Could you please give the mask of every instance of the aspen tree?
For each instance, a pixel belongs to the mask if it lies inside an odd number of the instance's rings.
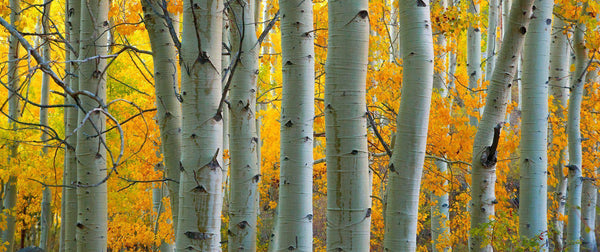
[[[549,86],[551,87],[552,101],[557,110],[555,115],[559,118],[559,122],[566,122],[566,111],[564,111],[568,104],[569,91],[568,91],[569,61],[570,63],[568,38],[565,29],[566,25],[563,20],[555,16],[553,22],[553,27],[550,54],[550,67]],[[558,204],[557,208],[551,210],[554,212],[553,223],[554,229],[552,233],[554,248],[557,251],[563,251],[563,236],[564,222],[560,220],[559,216],[565,214],[566,199],[567,193],[567,178],[563,172],[563,168],[568,159],[568,154],[567,147],[559,150],[559,159],[558,163],[552,164],[553,168],[553,173],[559,181],[554,190],[555,198]],[[552,129],[551,137],[554,137],[559,129]]]
[[[384,250],[389,251],[416,251],[416,246],[419,197],[421,180],[425,154],[433,79],[434,67],[434,57],[432,31],[430,17],[429,1],[422,1],[400,0],[399,7],[401,48],[403,57],[404,72],[402,82],[402,95],[397,120],[396,143],[404,143],[395,145],[394,152],[389,168],[388,194],[386,212],[386,221],[384,241]]]
[[[40,221],[40,236],[39,247],[45,251],[49,250],[48,249],[49,233],[51,226],[52,217],[51,208],[51,204],[52,196],[51,191],[49,187],[45,186],[43,190],[41,206]]]
[[[496,38],[497,36],[497,30],[500,8],[499,0],[489,0],[488,9],[488,18],[487,37],[486,46],[487,50],[485,62],[486,62],[485,75],[485,79],[489,80],[492,74],[495,64],[497,48]]]
[[[179,196],[179,212],[176,236],[176,251],[187,251],[191,250],[206,251],[220,251],[221,232],[222,188],[223,175],[222,170],[222,116],[220,110],[222,92],[221,81],[221,65],[223,2],[219,0],[193,0],[183,2],[183,28],[180,54],[181,58],[182,132],[181,165]]]
[[[260,179],[260,170],[258,166],[257,154],[260,140],[257,135],[256,122],[256,99],[258,68],[258,56],[260,45],[257,40],[254,18],[254,2],[247,0],[237,0],[229,3],[230,36],[232,48],[232,54],[237,55],[236,69],[232,76],[229,98],[230,104],[229,140],[230,152],[230,193],[229,216],[230,222],[228,232],[228,251],[234,251],[247,250],[256,251],[256,237],[259,193],[258,188],[258,183]]]
[[[503,39],[503,44],[500,49],[494,70],[487,91],[486,101],[483,114],[476,133],[473,147],[472,172],[472,182],[471,191],[472,199],[470,204],[471,224],[469,242],[469,251],[492,251],[491,245],[485,243],[485,237],[490,230],[489,226],[490,216],[494,216],[494,206],[497,202],[495,197],[496,169],[496,154],[500,133],[500,129],[505,117],[510,88],[516,68],[517,61],[520,57],[524,39],[531,17],[533,0],[514,0],[510,13],[508,29]]]
[[[42,19],[42,33],[45,36],[42,47],[42,54],[45,62],[50,62],[51,58],[51,52],[49,34],[51,33],[49,25],[50,12],[51,8],[51,0],[44,0]],[[50,78],[48,74],[44,73],[42,76],[41,92],[40,105],[43,105],[40,108],[40,124],[43,125],[48,126],[48,108],[44,107],[49,104],[49,94]],[[47,153],[47,149],[46,145],[48,140],[48,135],[46,131],[42,132],[41,140],[44,145],[43,150],[43,154]]]
[[[328,7],[328,18],[329,30],[327,60],[325,67],[326,77],[325,98],[326,152],[327,176],[327,249],[331,251],[369,251],[371,208],[368,157],[367,135],[366,86],[369,40],[369,13],[367,0],[356,0],[344,1],[330,0]]]
[[[582,251],[598,251],[595,236],[596,216],[597,188],[595,182],[593,178],[584,178],[583,182],[582,191],[582,210],[581,241]]]
[[[573,34],[573,44],[575,56],[575,70],[571,73],[570,84],[570,92],[568,111],[567,129],[569,158],[568,197],[567,195],[568,217],[566,248],[570,251],[579,251],[580,247],[581,213],[582,172],[582,151],[580,123],[581,113],[581,103],[583,96],[584,83],[586,72],[586,66],[587,50],[585,46],[584,35],[586,28],[584,23],[578,23]]]
[[[18,69],[19,57],[19,43],[17,38],[11,34],[9,38],[8,59],[8,84],[9,90],[8,95],[9,117],[9,123],[11,130],[17,131],[18,127],[16,122],[21,116],[21,106],[18,94],[21,87]],[[17,202],[17,179],[16,175],[10,174],[4,188],[3,208],[8,210],[6,218],[6,228],[2,232],[2,241],[8,243],[6,246],[7,251],[12,251],[14,247],[14,239],[16,220],[16,211],[15,207]],[[15,27],[20,20],[21,9],[20,6],[20,0],[10,0],[9,5],[11,10],[10,15],[10,24]],[[16,137],[9,146],[9,163],[14,166],[18,166],[18,143]]]
[[[480,18],[480,8],[479,1],[474,1],[468,0],[468,11],[470,18],[469,26],[467,30],[467,70],[469,78],[469,82],[468,86],[473,95],[477,95],[477,93],[473,93],[480,87],[482,74],[481,65],[481,34],[479,18]],[[478,120],[476,116],[470,116],[470,124],[473,126],[477,126]],[[479,114],[480,108],[473,108]]]
[[[141,0],[142,8],[144,12],[144,22],[148,33],[153,54],[155,90],[157,113],[157,120],[160,132],[161,140],[161,151],[163,155],[164,170],[167,178],[170,179],[167,183],[169,194],[174,230],[177,230],[177,223],[179,207],[179,186],[175,181],[180,179],[180,169],[179,165],[181,152],[181,105],[177,97],[178,91],[178,81],[176,47],[169,31],[167,20],[171,22],[175,31],[178,31],[177,18],[166,11],[167,6],[161,6],[162,1],[152,0]]]
[[[60,251],[76,251],[77,247],[76,238],[77,208],[77,190],[71,186],[76,186],[77,176],[77,160],[76,155],[77,135],[74,131],[78,124],[78,108],[74,107],[65,107],[66,114],[65,133],[66,137],[65,152],[65,161],[63,174],[63,184],[68,187],[64,188],[62,199],[64,203],[64,217],[61,221],[61,229],[64,230],[64,241]],[[68,0],[67,23],[66,27],[68,34],[70,47],[69,47],[67,56],[69,61],[68,68],[70,72],[66,77],[70,87],[73,90],[79,90],[79,64],[76,62],[79,54],[79,46],[81,10],[81,0]],[[66,96],[66,104],[76,104],[75,100],[70,96]]]
[[[107,185],[104,180],[107,174],[107,154],[104,130],[106,123],[105,115],[100,110],[107,109],[95,99],[87,96],[79,96],[81,108],[78,117],[77,144],[76,150],[77,168],[77,207],[76,241],[78,251],[106,251],[107,243]],[[82,0],[81,7],[80,39],[78,61],[80,61],[79,68],[79,90],[88,91],[102,102],[106,101],[106,81],[105,77],[106,59],[101,56],[107,56],[107,36],[109,27],[108,14],[109,4],[108,0],[98,0],[92,1]],[[97,57],[93,60],[86,60],[91,57]]]
[[[281,22],[282,60],[282,70],[283,82],[282,99],[281,134],[280,179],[276,237],[277,251],[313,251],[312,221],[313,217],[312,197],[313,136],[314,106],[314,46],[312,1],[299,0],[287,1],[280,1]]]
[[[520,185],[519,198],[520,202],[519,213],[519,234],[522,241],[534,241],[538,244],[537,251],[548,251],[547,200],[547,168],[548,162],[547,157],[548,101],[548,89],[550,53],[551,24],[552,20],[553,0],[536,0],[534,3],[535,9],[532,14],[536,17],[530,23],[524,44],[523,57],[522,95],[527,99],[523,99],[520,149]]]

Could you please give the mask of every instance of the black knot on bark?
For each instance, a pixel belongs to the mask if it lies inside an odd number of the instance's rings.
[[[368,11],[366,10],[363,10],[359,11],[357,15],[361,18],[364,19],[368,17]]]
[[[525,34],[527,29],[525,28],[527,27],[522,26],[519,28],[519,32],[524,35]]]

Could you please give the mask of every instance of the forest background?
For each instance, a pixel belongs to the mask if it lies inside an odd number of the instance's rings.
[[[472,149],[479,121],[482,115],[495,58],[503,44],[502,38],[506,28],[510,1],[450,0],[429,2],[434,56],[434,81],[421,186],[419,194],[416,245],[419,251],[452,249],[459,251],[467,251],[469,235],[484,233],[485,242],[498,251],[521,249],[540,244],[523,242],[519,234],[520,148],[523,104],[522,73],[518,71],[511,83],[508,107],[498,145],[495,190],[495,214],[487,225],[475,230],[471,228],[470,219]],[[0,29],[1,81],[3,86],[0,90],[1,112],[6,119],[0,122],[0,176],[4,206],[0,221],[5,250],[43,244],[49,251],[57,251],[62,244],[63,172],[67,141],[79,128],[66,129],[65,97],[70,95],[56,82],[43,85],[45,67],[50,68],[62,81],[69,77],[64,67],[70,63],[66,37],[67,3],[63,1],[30,2],[20,1],[20,19],[13,25],[38,53],[47,49],[52,56],[44,67],[21,45],[15,74],[20,77],[16,93],[10,83],[9,30]],[[174,223],[166,176],[157,111],[154,63],[142,1],[111,0],[108,15],[108,54],[102,58],[109,62],[103,73],[106,80],[106,146],[113,159],[108,162],[107,193],[107,247],[113,251],[143,251],[156,250],[175,242]],[[394,0],[368,0],[368,54],[365,87],[368,118],[368,162],[370,191],[370,249],[383,252],[385,223],[384,216],[388,193],[391,151],[398,143],[395,139],[404,71],[399,33],[399,2]],[[255,158],[260,171],[256,176],[258,193],[256,235],[256,251],[267,251],[272,244],[277,215],[280,181],[282,110],[282,44],[279,2],[270,0],[255,0],[252,14],[255,20],[251,25],[260,42],[256,95],[255,122],[258,150]],[[552,44],[562,36],[568,41],[567,74],[550,78],[569,80],[576,71],[574,32],[584,25],[585,69],[586,75],[580,115],[582,155],[581,175],[594,182],[600,162],[598,151],[600,100],[597,56],[600,48],[600,1],[556,0],[552,14]],[[314,40],[314,104],[312,188],[313,208],[311,218],[315,251],[325,251],[326,239],[327,186],[325,105],[326,65],[328,46],[328,1],[312,1],[313,29],[309,31]],[[565,208],[564,188],[560,189],[569,169],[565,152],[567,144],[567,98],[571,85],[562,81],[562,86],[545,85],[549,92],[547,156],[547,210],[548,228],[546,234],[539,234],[556,246],[568,217]],[[221,232],[224,241],[231,237],[229,180],[227,175],[223,181],[225,190]],[[166,1],[174,23],[183,21],[184,2]],[[6,20],[15,10],[7,0],[0,3],[0,16]],[[233,57],[232,49],[236,40],[232,36],[224,41],[223,55]],[[230,152],[225,142],[221,154],[224,171],[228,171]],[[595,196],[586,197],[585,193],[596,195],[596,189],[584,191],[583,204],[595,205]],[[470,31],[477,31],[481,37],[479,44],[468,44]],[[12,207],[8,206],[10,185],[15,186],[17,193]],[[468,58],[475,51],[482,52],[479,63],[471,65]],[[439,203],[445,196],[447,212],[439,221]],[[8,109],[15,98],[21,103],[16,116]],[[593,233],[596,225],[582,224],[582,233]],[[177,85],[171,88],[176,95],[182,88]],[[448,229],[439,236],[440,224]],[[231,24],[224,32],[236,32]],[[45,16],[50,24],[42,25]]]

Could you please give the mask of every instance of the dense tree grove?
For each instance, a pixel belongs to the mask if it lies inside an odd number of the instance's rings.
[[[600,0],[342,0],[316,1],[294,0],[32,0],[3,0],[0,10],[0,116],[0,231],[0,251],[12,251],[35,246],[47,251],[519,251],[597,251],[596,224],[600,151]]]

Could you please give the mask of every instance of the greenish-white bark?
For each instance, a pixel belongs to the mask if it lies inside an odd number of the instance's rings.
[[[500,9],[499,0],[489,0],[488,9],[488,18],[487,33],[486,50],[487,48],[486,58],[485,79],[489,80],[492,74],[495,64],[497,48],[496,42],[498,21]]]
[[[313,217],[312,197],[313,155],[314,85],[314,46],[312,1],[294,0],[292,1],[280,1],[281,21],[282,65],[283,88],[282,92],[281,141],[279,199],[276,232],[277,246],[276,251],[312,251],[313,239],[312,221]]]
[[[181,152],[181,105],[176,95],[178,87],[177,60],[176,49],[166,21],[161,15],[170,15],[169,19],[173,25],[173,29],[178,31],[178,23],[175,17],[169,13],[163,13],[162,1],[152,0],[141,0],[144,13],[144,22],[148,33],[153,54],[155,90],[158,123],[161,139],[161,151],[163,155],[164,170],[167,178],[170,179],[167,183],[172,212],[173,226],[174,230],[177,230],[177,225],[179,206],[179,185],[175,181],[179,180],[180,174],[180,169],[179,165]]]
[[[519,165],[520,163],[520,183],[519,198],[520,202],[519,213],[519,234],[522,241],[534,241],[537,245],[536,251],[548,251],[547,198],[547,168],[548,164],[547,155],[548,115],[548,86],[550,54],[551,25],[552,19],[553,1],[547,0],[536,0],[534,4],[537,8],[533,12],[536,18],[531,21],[524,43],[523,56],[522,95],[527,98],[523,99]]]
[[[390,62],[398,62],[402,58],[402,54],[400,48],[399,26],[398,23],[398,11],[397,9],[399,0],[389,0],[390,10],[390,22],[389,26],[390,40]]]
[[[557,108],[556,113],[551,115],[558,117],[561,124],[557,127],[564,128],[562,123],[566,121],[566,111],[563,109],[567,107],[569,93],[568,90],[569,63],[570,59],[569,55],[568,36],[563,32],[566,25],[562,19],[555,17],[553,21],[553,27],[551,43],[550,60],[550,69],[549,84],[553,103]],[[552,221],[553,223],[552,240],[556,251],[563,251],[563,236],[564,222],[560,220],[559,216],[565,214],[566,199],[567,193],[567,178],[563,172],[563,168],[568,160],[568,155],[567,148],[559,149],[559,161],[552,165],[554,175],[557,179],[558,183],[554,189],[555,199],[558,205],[556,209],[550,209],[554,212]],[[552,131],[550,136],[554,138],[556,129],[551,128]]]
[[[8,95],[9,117],[9,124],[11,129],[16,131],[18,126],[16,122],[21,116],[21,106],[18,94],[20,87],[20,79],[18,70],[19,54],[19,44],[18,39],[12,35],[9,37],[8,50],[8,71],[7,78],[9,90]],[[11,174],[6,182],[4,190],[3,209],[9,209],[8,213],[6,217],[6,228],[2,233],[2,242],[9,242],[6,246],[8,251],[12,251],[14,247],[14,239],[16,220],[16,210],[15,208],[17,200],[17,177]],[[14,26],[20,21],[20,0],[10,0],[9,5],[11,10],[10,15],[10,24]],[[12,166],[17,166],[18,156],[18,142],[16,138],[10,144],[8,149],[9,153],[9,160]]]
[[[221,81],[221,65],[223,2],[219,0],[193,0],[184,2],[183,11],[183,27],[181,47],[181,62],[182,128],[181,168],[179,195],[179,212],[176,236],[176,251],[220,251],[221,231],[222,187],[223,176],[222,169],[222,116],[218,110],[222,94]]]
[[[230,20],[230,36],[232,48],[232,54],[238,56],[236,69],[232,76],[229,98],[230,104],[229,140],[230,152],[230,195],[229,214],[230,222],[228,232],[228,251],[256,251],[256,241],[258,206],[258,183],[260,179],[260,170],[258,166],[257,153],[259,149],[259,140],[256,127],[256,97],[258,69],[258,55],[260,48],[256,37],[254,17],[254,7],[253,2],[240,0],[231,2],[228,16]]]
[[[474,96],[479,94],[474,91],[480,87],[482,75],[481,64],[481,34],[479,18],[480,14],[480,6],[478,1],[468,1],[468,12],[470,16],[469,26],[467,30],[467,70],[469,78],[468,86]],[[469,116],[470,124],[477,127],[478,121],[477,116]],[[478,112],[479,114],[480,108],[468,108]]]
[[[52,215],[51,204],[52,198],[51,191],[49,187],[44,187],[41,205],[40,227],[41,229],[40,236],[39,247],[44,250],[47,250],[48,243],[49,239],[49,231],[51,227],[51,220]]]
[[[445,191],[448,183],[445,179],[441,187],[442,193],[431,193],[431,200],[434,204],[431,208],[431,221],[432,243],[432,251],[442,251],[444,252],[451,251],[450,242],[450,230],[449,195],[447,191]],[[447,177],[447,163],[436,159],[435,164],[441,174]]]
[[[473,147],[472,170],[472,198],[470,207],[471,211],[471,224],[469,242],[469,251],[492,251],[492,247],[486,242],[487,236],[491,230],[489,225],[490,217],[494,215],[494,205],[497,201],[495,197],[496,171],[496,153],[500,132],[499,128],[505,119],[507,104],[510,88],[515,72],[517,60],[519,59],[528,25],[531,19],[533,0],[514,0],[510,13],[508,30],[503,39],[503,44],[499,51],[498,58],[487,91],[486,103],[483,114],[476,133]]]
[[[400,0],[399,5],[401,47],[403,55],[404,74],[402,81],[402,95],[397,120],[396,143],[404,143],[395,145],[394,152],[389,168],[389,175],[384,246],[385,251],[415,251],[416,247],[419,197],[421,180],[425,154],[433,79],[434,67],[434,58],[432,32],[431,27],[429,1]]]
[[[573,37],[573,45],[575,56],[575,71],[571,73],[570,84],[570,91],[567,126],[569,161],[568,196],[567,198],[568,214],[568,218],[566,248],[570,251],[579,251],[580,247],[581,213],[582,172],[582,140],[580,128],[581,106],[583,95],[586,66],[587,50],[585,46],[584,35],[586,28],[583,23],[579,23],[576,27]]]
[[[581,237],[581,251],[598,251],[595,235],[596,206],[597,196],[597,188],[595,184],[594,178],[587,178],[583,180],[582,199],[582,214]]]
[[[329,16],[329,30],[327,60],[325,68],[326,74],[325,98],[326,146],[327,181],[327,251],[369,251],[371,208],[368,159],[366,102],[366,83],[369,41],[369,13],[367,0],[358,0],[342,1],[330,0],[328,8]]]
[[[91,111],[95,109],[105,110],[96,100],[86,96],[80,96],[80,103],[83,111],[79,110],[76,153],[77,163],[77,209],[76,239],[78,251],[106,251],[107,247],[107,184],[103,182],[106,176],[107,161],[108,157],[106,152],[104,131],[106,122],[105,116],[101,111]],[[107,55],[107,29],[109,29],[108,14],[109,4],[108,0],[86,1],[81,1],[80,46],[78,59],[82,61],[79,66],[79,90],[84,90],[94,94],[100,101],[106,101],[106,81],[105,76],[106,60],[100,57],[93,60],[84,60],[88,58]]]
[[[60,251],[75,251],[77,248],[76,240],[77,206],[77,190],[71,186],[76,185],[77,177],[77,160],[76,155],[77,135],[74,131],[78,124],[78,109],[74,107],[66,107],[65,139],[66,143],[65,148],[65,160],[63,176],[63,184],[69,187],[64,188],[62,199],[64,208],[63,211],[64,217],[61,221],[61,228],[64,233],[64,241]],[[66,29],[68,33],[70,48],[68,51],[69,69],[70,73],[66,76],[71,89],[74,90],[79,90],[79,65],[76,61],[79,54],[80,21],[81,17],[81,0],[68,0],[68,7],[67,25]],[[76,104],[75,100],[70,96],[66,96],[66,104]]]

